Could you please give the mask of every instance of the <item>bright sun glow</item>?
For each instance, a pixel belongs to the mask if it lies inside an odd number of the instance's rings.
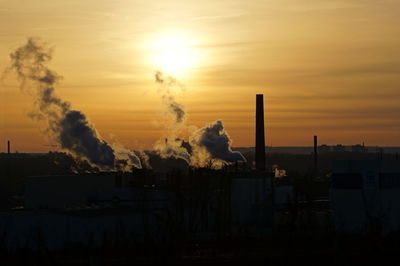
[[[193,47],[195,40],[186,35],[170,33],[170,34],[159,35],[152,39],[148,45],[151,54],[150,59],[152,67],[156,69],[164,72],[169,75],[176,76],[182,76],[189,70],[197,65],[198,65],[199,57],[198,52]]]

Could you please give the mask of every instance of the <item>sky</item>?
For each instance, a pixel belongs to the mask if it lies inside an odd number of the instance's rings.
[[[160,70],[175,77],[185,88],[173,92],[176,100],[184,106],[187,114],[186,124],[201,127],[221,118],[235,146],[254,146],[255,93],[263,93],[265,98],[266,144],[274,146],[297,146],[312,145],[313,135],[318,135],[321,144],[350,144],[363,143],[372,146],[400,146],[400,15],[400,1],[351,0],[343,1],[331,0],[262,0],[145,1],[71,0],[0,0],[0,72],[8,67],[10,52],[25,43],[28,37],[38,37],[55,50],[49,67],[64,77],[56,87],[58,96],[70,102],[73,108],[84,112],[102,137],[109,142],[117,141],[131,149],[151,149],[156,141],[165,135],[163,107],[154,78],[155,71]],[[54,141],[44,134],[43,126],[27,116],[34,106],[32,95],[21,91],[15,76],[8,75],[0,81],[0,152],[4,152],[8,138],[12,141],[12,150],[22,152],[44,152],[53,149]]]

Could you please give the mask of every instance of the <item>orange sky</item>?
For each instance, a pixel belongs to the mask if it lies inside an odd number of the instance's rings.
[[[165,131],[161,123],[163,108],[153,77],[155,70],[172,71],[185,86],[185,91],[174,91],[176,99],[186,107],[188,124],[200,127],[219,119],[223,120],[228,132],[234,140],[233,146],[252,146],[254,141],[254,106],[256,93],[264,93],[266,104],[267,144],[275,146],[312,145],[312,135],[317,134],[321,143],[336,144],[352,144],[364,142],[368,145],[400,145],[400,16],[400,1],[375,1],[356,0],[338,1],[317,0],[243,1],[228,0],[214,1],[166,1],[44,0],[38,1],[0,0],[0,70],[6,69],[10,51],[23,44],[29,36],[39,37],[54,47],[54,56],[50,67],[64,77],[57,88],[58,95],[71,103],[74,109],[82,110],[89,118],[103,138],[111,142],[116,140],[133,149],[150,148],[157,139],[162,138]],[[27,114],[33,107],[33,97],[21,92],[15,77],[11,76],[0,82],[0,152],[5,151],[7,138],[12,140],[14,150],[22,152],[47,151],[52,141],[42,134],[43,126],[28,118]]]

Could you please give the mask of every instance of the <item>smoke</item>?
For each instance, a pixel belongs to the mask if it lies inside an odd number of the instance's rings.
[[[179,138],[179,135],[186,129],[185,120],[186,114],[183,105],[177,102],[172,92],[174,90],[183,90],[184,86],[171,76],[165,75],[160,71],[156,71],[154,78],[159,87],[158,91],[160,95],[166,111],[169,115],[165,122],[167,122],[166,126],[167,136],[154,144],[154,147],[160,157],[163,159],[171,158],[182,159],[190,165],[190,155],[186,149],[182,146],[182,142]]]
[[[147,153],[143,151],[135,151],[135,154],[140,160],[142,167],[146,169],[152,169],[150,162],[150,159]]]
[[[226,162],[230,163],[238,161],[247,161],[241,153],[236,151],[232,151],[231,145],[232,141],[229,135],[225,130],[222,120],[217,120],[217,121],[198,130],[191,136],[190,143],[193,149],[193,154],[192,158],[193,164],[204,167],[205,165],[209,164],[209,162],[214,160],[218,165],[222,165]]]
[[[169,99],[169,105],[170,111],[174,114],[175,114],[176,119],[175,120],[176,123],[181,123],[183,122],[185,117],[185,113],[183,109],[183,106],[173,100]]]
[[[37,39],[29,38],[26,44],[18,48],[10,54],[11,63],[5,73],[12,71],[16,73],[21,83],[21,88],[26,88],[27,82],[31,82],[36,88],[36,97],[35,102],[36,110],[30,114],[33,119],[47,121],[47,128],[46,133],[56,140],[60,145],[62,149],[69,151],[73,156],[86,158],[91,163],[103,169],[113,169],[117,160],[126,160],[132,165],[139,168],[141,167],[139,158],[132,152],[125,149],[121,150],[117,150],[112,147],[104,140],[100,136],[84,114],[80,111],[71,109],[71,104],[57,96],[55,92],[55,86],[61,78],[57,73],[49,69],[46,65],[52,60],[52,49],[47,48],[46,45]]]
[[[155,143],[154,147],[157,152],[158,152],[160,157],[164,159],[171,158],[182,159],[188,163],[186,164],[191,164],[191,155],[187,149],[187,148],[183,146],[183,141],[178,138],[173,139],[175,138],[169,137],[171,138],[165,138],[165,140],[164,141],[160,140]]]
[[[164,104],[169,112],[174,118],[173,122],[176,124],[180,124],[184,122],[186,114],[182,105],[177,102],[172,94],[171,89],[174,88],[184,89],[183,85],[174,78],[173,77],[164,75],[161,71],[156,71],[155,76],[155,81],[160,85],[159,92],[161,95]]]
[[[21,82],[21,88],[28,88],[27,83],[32,83],[36,89],[35,94],[35,111],[30,114],[30,118],[47,122],[46,133],[60,144],[61,149],[66,150],[74,156],[87,159],[91,164],[103,169],[114,169],[115,165],[119,169],[125,170],[133,166],[141,168],[143,163],[146,168],[150,168],[148,155],[143,152],[133,152],[118,144],[110,145],[101,137],[82,111],[71,109],[71,104],[56,95],[55,86],[62,77],[47,67],[52,58],[52,49],[47,48],[45,44],[36,39],[29,38],[26,44],[18,48],[10,54],[11,62],[5,72],[14,71]],[[232,151],[231,146],[232,141],[227,133],[221,120],[215,122],[202,128],[193,130],[193,126],[186,126],[186,114],[184,106],[177,101],[172,92],[176,89],[183,90],[184,86],[174,78],[157,71],[154,78],[159,87],[159,91],[163,103],[170,117],[167,127],[167,137],[155,143],[155,148],[160,158],[172,158],[183,159],[189,165],[200,167],[208,166],[210,161],[215,161],[220,165],[237,161],[245,161],[244,157],[238,152]],[[192,132],[188,142],[184,142],[181,138],[184,132]]]
[[[230,163],[238,161],[246,161],[241,152],[232,151],[231,146],[232,141],[224,128],[223,122],[219,120],[200,129],[190,130],[194,127],[188,127],[185,123],[185,118],[186,114],[182,105],[176,101],[172,94],[172,89],[175,87],[183,88],[183,85],[171,76],[167,76],[158,70],[155,74],[155,80],[160,86],[159,91],[163,100],[163,103],[168,111],[172,116],[172,120],[169,124],[168,128],[168,134],[164,141],[162,140],[157,141],[154,147],[158,152],[161,158],[171,158],[183,159],[190,165],[198,167],[203,167],[210,166],[210,162],[217,168],[221,167],[226,163]],[[183,141],[178,137],[185,131],[194,131],[189,138],[189,143]]]
[[[92,163],[101,167],[113,168],[116,157],[113,148],[105,141],[99,138],[94,128],[89,123],[86,117],[81,111],[69,110],[63,114],[63,117],[58,121],[54,121],[54,116],[47,119],[52,120],[57,126],[52,131],[60,143],[62,148],[67,150],[79,156],[82,156],[86,158]]]

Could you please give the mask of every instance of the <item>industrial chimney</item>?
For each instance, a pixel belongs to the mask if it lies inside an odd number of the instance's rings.
[[[264,122],[264,111],[263,94],[257,94],[256,97],[256,140],[255,155],[256,169],[260,171],[265,171],[266,160],[265,155],[265,143]]]
[[[8,140],[7,143],[7,149],[9,155],[10,153],[10,140]]]
[[[318,168],[318,137],[316,136],[314,136],[314,168],[315,174],[317,174]]]

